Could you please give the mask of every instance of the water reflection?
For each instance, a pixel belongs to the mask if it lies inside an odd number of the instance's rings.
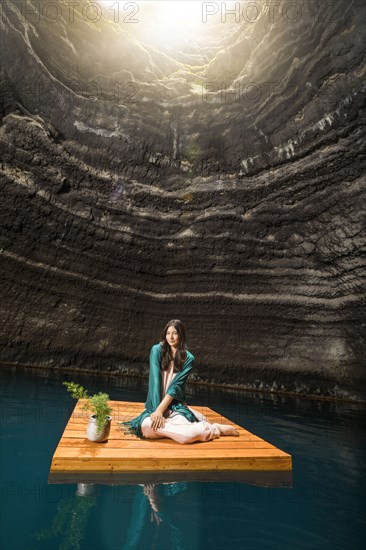
[[[239,548],[258,548],[262,550],[348,548],[354,550],[363,548],[366,534],[364,507],[366,493],[365,450],[365,408],[358,404],[307,400],[298,398],[206,390],[191,396],[190,404],[211,407],[238,424],[289,453],[293,456],[293,488],[284,488],[283,481],[276,484],[273,479],[224,479],[216,474],[211,479],[177,478],[175,474],[170,476],[144,477],[121,479],[113,475],[100,480],[91,474],[76,478],[47,480],[51,458],[72,410],[59,380],[64,374],[50,373],[47,378],[17,370],[9,372],[3,369],[0,396],[2,414],[1,439],[2,512],[3,520],[0,535],[0,546],[6,550],[102,550],[119,550],[140,540],[139,550],[171,548],[175,538],[186,550],[233,550]],[[116,400],[144,401],[146,389],[123,388],[124,380],[93,378],[88,375],[87,379],[80,376],[78,380],[82,385],[88,383],[91,391],[106,391]],[[157,509],[153,509],[143,487],[151,484],[156,485]],[[165,495],[162,487],[177,483],[185,483],[186,489],[174,495]],[[139,533],[136,520],[140,508],[144,510]],[[168,519],[178,531],[167,524]]]
[[[41,545],[36,548],[68,550],[79,550],[86,547],[84,542],[90,539],[90,533],[94,522],[91,517],[92,509],[97,506],[96,513],[104,508],[107,486],[112,492],[114,505],[118,508],[117,515],[123,516],[123,522],[118,521],[119,531],[110,547],[114,549],[138,550],[151,548],[179,550],[202,547],[200,539],[203,533],[201,528],[205,506],[210,502],[221,501],[225,506],[235,501],[240,505],[250,497],[248,491],[252,486],[281,489],[291,487],[291,472],[226,472],[229,480],[231,474],[232,481],[218,483],[218,472],[200,473],[200,482],[189,480],[189,472],[167,473],[161,472],[153,475],[137,473],[129,477],[111,474],[108,480],[106,474],[83,474],[86,479],[77,482],[76,489],[60,500],[50,527],[37,532],[33,536]],[[71,488],[76,476],[81,479],[80,474],[75,473],[63,478],[67,482],[58,486]],[[62,476],[51,476],[51,484],[62,481]],[[172,480],[181,477],[181,481],[163,481],[169,478],[169,473]],[[245,482],[239,483],[240,474]]]
[[[167,547],[173,550],[181,550],[185,547],[178,513],[179,507],[174,505],[175,496],[187,490],[187,483],[183,482],[158,484],[152,483],[139,484],[131,487],[133,495],[129,525],[125,532],[120,534],[121,548],[129,550],[151,547],[160,548]],[[96,506],[98,498],[102,494],[101,487],[94,483],[77,483],[77,489],[73,494],[65,496],[58,503],[56,513],[50,526],[33,534],[31,538],[36,541],[43,548],[57,548],[61,550],[79,550],[86,547],[83,542],[87,535],[88,525],[92,508]]]
[[[168,547],[174,550],[182,550],[184,547],[183,534],[179,525],[179,521],[174,504],[174,497],[187,489],[187,483],[179,483],[157,484],[150,483],[148,484],[142,484],[137,487],[137,493],[134,502],[130,525],[126,535],[126,539],[123,545],[124,550],[139,550],[145,547],[147,527],[149,526],[149,539],[155,543],[151,545],[157,548]]]
[[[94,484],[78,483],[76,493],[70,496],[66,496],[61,499],[57,506],[57,512],[50,527],[39,531],[33,534],[32,538],[41,543],[46,543],[45,548],[54,548],[55,540],[57,540],[57,547],[61,550],[79,550],[88,524],[91,508],[95,507],[97,503],[97,499],[95,495],[96,485]]]

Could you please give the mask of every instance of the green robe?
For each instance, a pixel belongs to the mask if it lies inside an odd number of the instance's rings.
[[[156,410],[161,401],[161,371],[160,367],[162,347],[160,343],[152,346],[150,353],[150,367],[148,393],[144,412],[132,420],[119,423],[126,429],[126,433],[131,433],[143,439],[141,428],[142,421]],[[184,403],[186,399],[185,388],[186,381],[193,367],[194,359],[194,355],[187,350],[187,357],[180,372],[177,373],[167,389],[166,393],[173,397],[173,400],[167,408],[171,410],[180,413],[191,422],[199,422],[197,418]]]

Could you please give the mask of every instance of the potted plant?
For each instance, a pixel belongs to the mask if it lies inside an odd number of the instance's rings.
[[[89,419],[89,424],[87,428],[87,437],[90,441],[97,442],[102,442],[107,440],[109,435],[112,416],[109,416],[113,409],[108,405],[109,398],[108,394],[100,392],[90,396],[85,388],[80,385],[73,382],[63,382],[72,397],[78,400],[82,399],[86,401],[81,408],[92,413]]]

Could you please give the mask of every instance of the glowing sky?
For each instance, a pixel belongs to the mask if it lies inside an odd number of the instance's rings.
[[[162,1],[148,0],[131,2],[111,0],[99,0],[99,4],[102,6],[104,15],[111,17],[122,26],[124,30],[138,36],[140,40],[160,48],[186,48],[191,43],[196,42],[204,43],[212,32],[213,24],[217,24],[220,2],[203,2],[199,0],[168,0]],[[227,24],[223,31],[229,30]],[[233,2],[227,2],[228,6]]]

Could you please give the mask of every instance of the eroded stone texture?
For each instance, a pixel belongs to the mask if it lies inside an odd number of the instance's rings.
[[[94,23],[83,16],[81,1],[70,19],[69,4],[61,1],[61,17],[52,23],[41,13],[44,3],[7,1],[2,5],[1,28],[2,71],[1,170],[1,361],[139,373],[146,372],[149,349],[169,319],[178,317],[186,323],[189,347],[196,357],[196,377],[205,381],[246,387],[359,398],[364,392],[366,346],[365,341],[365,53],[364,6],[359,2],[301,3],[294,13],[286,2],[267,7],[262,3],[259,17],[213,22],[209,35],[175,49],[146,42],[146,29],[141,22],[131,28],[104,17]]]

